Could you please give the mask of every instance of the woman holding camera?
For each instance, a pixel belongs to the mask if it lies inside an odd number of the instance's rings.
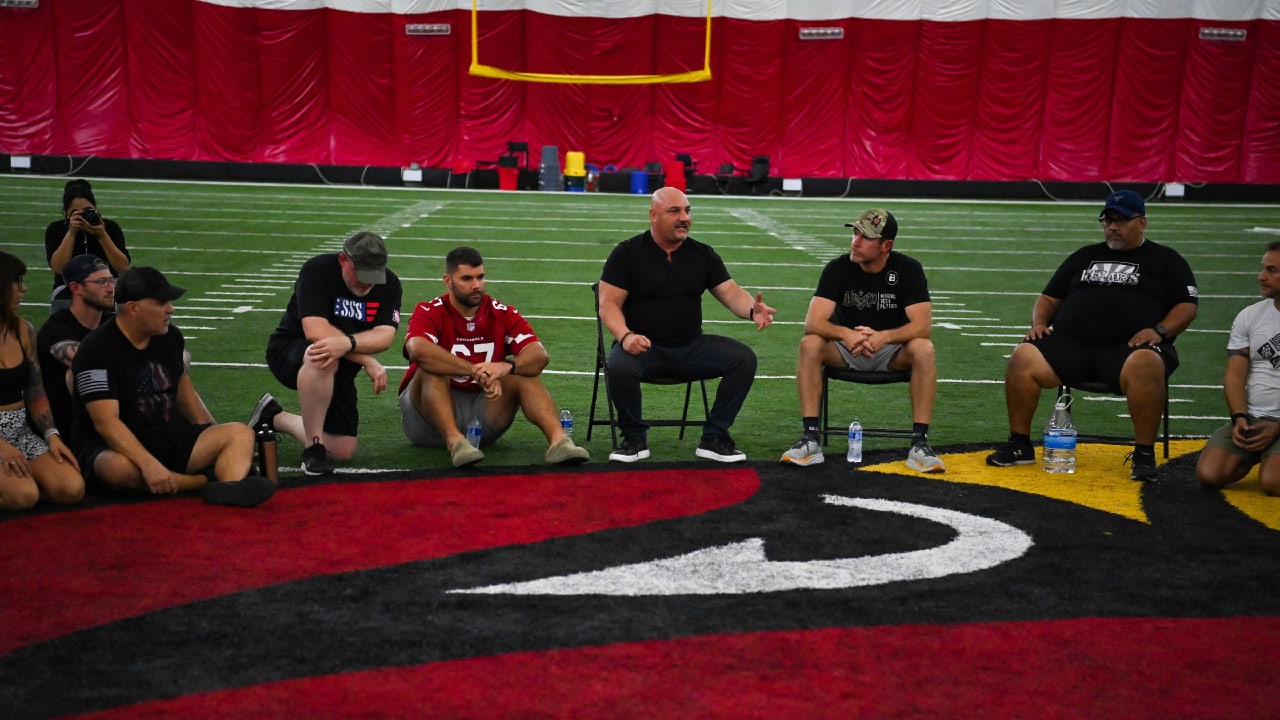
[[[88,253],[96,255],[107,262],[114,276],[118,276],[130,267],[131,258],[127,248],[123,231],[116,222],[101,216],[89,182],[82,179],[75,179],[66,183],[63,195],[63,220],[53,222],[46,228],[45,241],[46,257],[54,276],[51,312],[69,302],[70,296],[60,271],[72,257]]]
[[[86,489],[74,455],[60,437],[43,387],[37,352],[36,334],[32,324],[17,314],[25,292],[24,275],[27,267],[20,259],[6,252],[0,252],[0,509],[23,510],[30,508],[41,498],[58,503],[75,503],[81,500]]]

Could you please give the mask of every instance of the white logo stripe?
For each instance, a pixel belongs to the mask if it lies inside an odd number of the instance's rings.
[[[766,558],[763,539],[756,538],[664,559],[538,580],[451,591],[455,593],[557,595],[603,595],[628,596],[698,594],[735,594],[779,592],[803,589],[838,589],[935,578],[984,570],[1020,557],[1034,544],[1029,535],[1005,523],[965,513],[928,506],[887,500],[825,496],[825,503],[907,515],[945,524],[956,530],[956,537],[941,547],[875,556],[798,562],[772,562]]]

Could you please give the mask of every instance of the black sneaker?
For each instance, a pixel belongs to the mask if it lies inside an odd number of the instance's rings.
[[[1130,479],[1145,482],[1155,481],[1157,474],[1156,460],[1154,450],[1150,451],[1135,450],[1126,455],[1124,464],[1130,464],[1131,468]]]
[[[319,438],[315,437],[312,445],[303,450],[301,458],[301,464],[304,474],[311,476],[327,475],[334,473],[334,465],[323,444],[319,442]]]
[[[264,393],[257,403],[247,424],[257,433],[266,432],[274,432],[273,419],[283,411],[282,405],[269,393]]]
[[[609,460],[614,461],[628,463],[632,463],[642,459],[646,459],[650,457],[650,453],[645,439],[638,437],[624,437],[622,444],[609,455]]]
[[[728,463],[746,461],[746,454],[737,449],[732,439],[727,436],[715,436],[708,438],[704,438],[699,444],[695,452],[696,456],[721,462]]]
[[[1033,464],[1035,460],[1034,448],[1029,440],[1023,441],[1016,440],[1011,436],[1008,442],[994,452],[987,456],[986,463],[991,466],[1004,467]]]
[[[237,482],[224,482],[218,481],[210,482],[203,487],[202,495],[205,502],[211,504],[244,507],[252,507],[260,504],[270,498],[273,494],[276,486],[270,479],[260,476],[250,475]]]

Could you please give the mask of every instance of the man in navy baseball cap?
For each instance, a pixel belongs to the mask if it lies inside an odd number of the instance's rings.
[[[1031,328],[1010,356],[1006,372],[1005,391],[1010,433],[1008,442],[987,457],[987,464],[1001,467],[1034,463],[1031,425],[1042,389],[1098,383],[1114,394],[1125,396],[1134,430],[1134,449],[1128,458],[1131,479],[1150,482],[1158,476],[1154,447],[1168,391],[1168,378],[1179,365],[1174,339],[1192,323],[1198,312],[1198,286],[1188,262],[1174,248],[1152,241],[1145,235],[1148,223],[1143,197],[1130,189],[1110,193],[1098,218],[1103,241],[1079,248],[1057,268],[1033,306]]]
[[[1128,220],[1140,216],[1145,216],[1145,204],[1142,196],[1131,190],[1120,190],[1109,195],[1104,208],[1099,214],[1099,219],[1103,219],[1108,211],[1118,213]]]

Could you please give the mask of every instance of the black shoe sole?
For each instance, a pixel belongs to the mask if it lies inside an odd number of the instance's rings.
[[[209,482],[202,491],[203,500],[209,504],[243,507],[254,507],[264,502],[274,494],[276,484],[264,477],[250,475],[237,482]]]

